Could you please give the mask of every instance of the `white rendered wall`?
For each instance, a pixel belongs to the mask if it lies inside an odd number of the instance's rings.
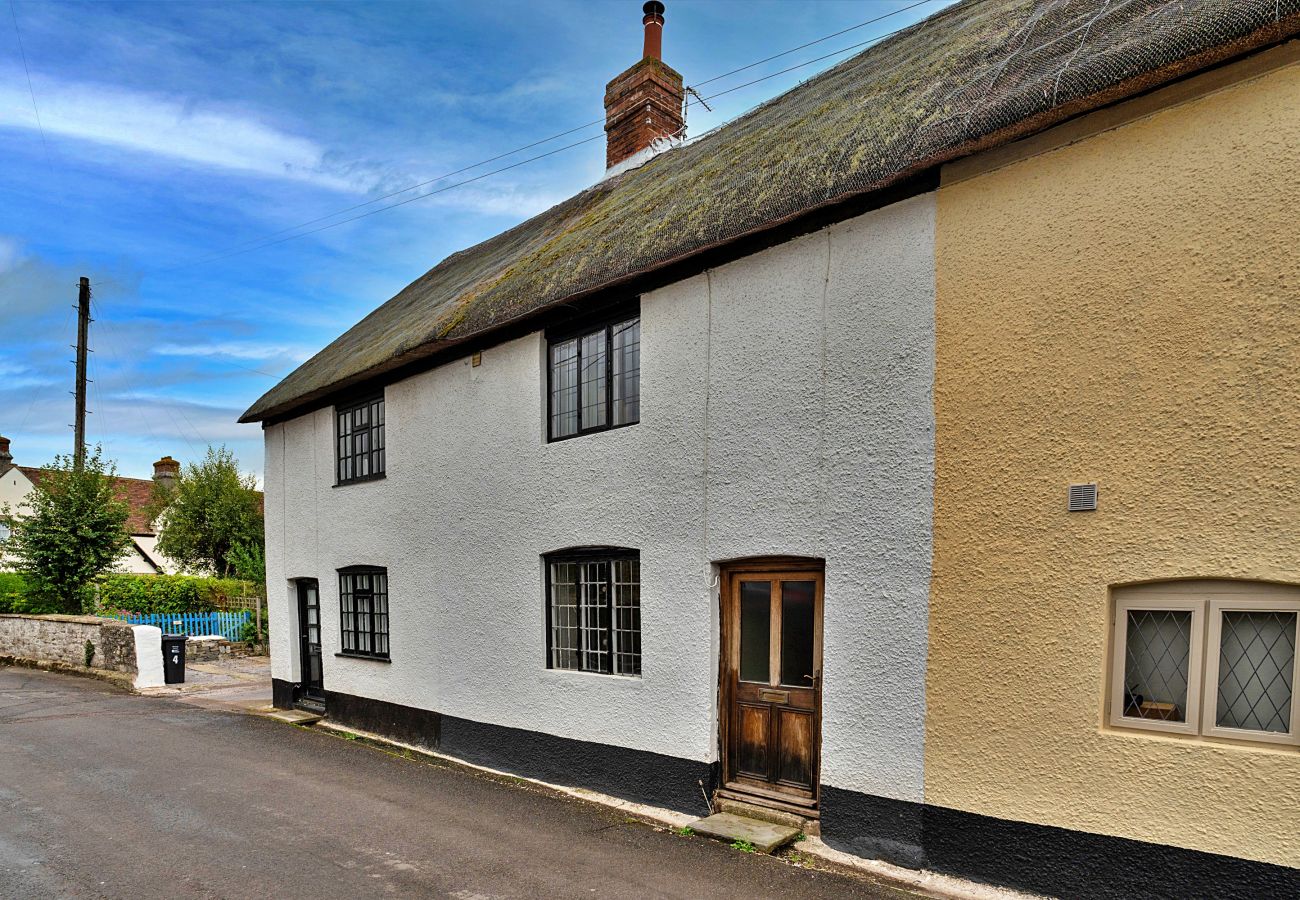
[[[458,717],[699,760],[715,760],[718,613],[713,578],[718,560],[774,554],[825,557],[823,783],[900,799],[921,801],[933,446],[933,196],[927,194],[826,229],[642,296],[642,421],[636,426],[548,445],[544,435],[544,338],[538,333],[485,351],[479,368],[464,359],[387,387],[387,479],[334,488],[332,410],[326,409],[266,429],[266,504],[274,677],[298,681],[296,604],[289,579],[320,578],[326,689],[435,710]],[[636,679],[546,670],[543,553],[588,544],[635,547],[641,551],[643,676]],[[337,568],[361,563],[389,568],[392,664],[339,657]]]
[[[137,625],[132,627],[134,639],[137,672],[133,685],[137,689],[164,685],[164,670],[161,640],[161,629],[155,626]]]

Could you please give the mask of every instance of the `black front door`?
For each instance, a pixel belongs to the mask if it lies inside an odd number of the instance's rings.
[[[321,651],[319,593],[317,580],[298,580],[300,639],[302,669],[300,697],[320,701],[324,700]]]

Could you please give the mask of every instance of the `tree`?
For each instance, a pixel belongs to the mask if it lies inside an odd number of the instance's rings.
[[[161,518],[161,528],[157,548],[160,553],[189,568],[207,570],[226,578],[233,570],[231,554],[236,546],[264,546],[264,530],[261,502],[253,475],[241,475],[237,461],[230,449],[209,447],[202,463],[191,463],[182,470],[173,488],[159,486],[155,489],[154,510]]]
[[[236,578],[249,582],[259,597],[265,586],[265,552],[263,546],[256,544],[241,544],[234,546],[227,555],[227,559]]]
[[[12,533],[3,546],[27,581],[27,593],[46,607],[62,613],[78,614],[91,605],[87,587],[93,578],[111,567],[121,556],[131,540],[125,526],[130,511],[127,502],[118,496],[113,462],[103,460],[100,446],[95,446],[79,470],[70,456],[56,456],[52,465],[43,468],[25,502],[30,512],[20,516],[6,506],[1,517]]]

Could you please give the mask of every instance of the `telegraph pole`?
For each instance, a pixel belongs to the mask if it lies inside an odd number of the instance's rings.
[[[90,301],[91,295],[89,279],[84,276],[80,278],[78,305],[78,326],[76,350],[75,423],[74,467],[78,472],[83,468],[85,456],[85,436],[88,334],[90,319]]]

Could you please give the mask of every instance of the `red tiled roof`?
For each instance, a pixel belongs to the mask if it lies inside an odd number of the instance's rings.
[[[127,531],[133,535],[152,535],[156,534],[146,507],[152,502],[153,480],[124,477],[115,477],[118,498],[126,501],[129,508],[127,523]],[[14,466],[35,485],[43,476],[43,470],[37,467],[25,466]]]

